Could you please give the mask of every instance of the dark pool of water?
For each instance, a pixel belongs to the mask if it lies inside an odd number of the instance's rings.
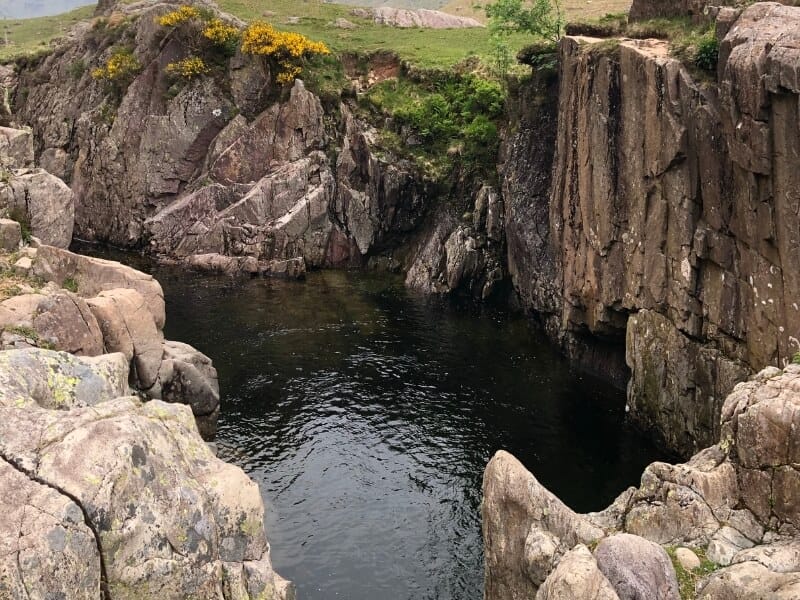
[[[405,290],[400,279],[340,272],[313,273],[305,283],[200,276],[167,269],[155,269],[167,295],[167,336],[195,345],[214,359],[224,397],[218,440],[221,456],[239,465],[259,483],[268,508],[268,530],[276,570],[297,583],[300,599],[478,599],[482,596],[482,548],[479,511],[482,470],[493,453],[502,448],[513,452],[541,481],[577,510],[601,509],[627,486],[636,483],[645,464],[662,456],[624,422],[624,394],[571,369],[525,321],[498,311],[421,298]]]

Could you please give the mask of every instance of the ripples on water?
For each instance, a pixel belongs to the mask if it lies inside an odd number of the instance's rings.
[[[499,312],[413,296],[397,279],[339,272],[313,273],[305,283],[201,277],[159,269],[167,300],[169,337],[191,343],[215,359],[224,401],[218,439],[221,456],[241,466],[259,483],[268,508],[267,526],[276,570],[297,583],[300,598],[478,600],[482,595],[483,568],[479,510],[482,470],[494,451],[503,448],[513,452],[549,487],[577,510],[599,510],[628,485],[637,483],[643,466],[660,456],[641,437],[624,425],[624,394],[573,370],[523,321]]]

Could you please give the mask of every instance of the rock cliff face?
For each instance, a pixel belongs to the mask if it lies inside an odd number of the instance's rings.
[[[123,246],[145,246],[160,256],[207,268],[300,276],[306,268],[360,264],[373,255],[391,251],[407,239],[428,213],[433,185],[409,163],[386,155],[375,143],[375,130],[360,120],[346,103],[324,109],[319,98],[299,80],[288,91],[275,84],[266,65],[254,57],[236,54],[217,75],[175,85],[165,69],[168,64],[191,53],[184,41],[153,21],[172,4],[153,0],[131,4],[113,4],[103,7],[104,19],[74,32],[70,41],[40,64],[21,73],[17,96],[18,120],[33,127],[37,155],[43,166],[67,181],[76,195],[75,233],[81,238],[111,242]],[[87,72],[67,74],[71,64],[99,65],[120,45],[130,46],[142,69],[118,100]]]
[[[486,552],[485,600],[628,598],[679,599],[677,569],[686,595],[706,599],[761,598],[790,599],[800,595],[800,512],[797,463],[796,422],[800,401],[800,365],[791,365],[784,370],[768,368],[746,383],[740,383],[725,401],[720,420],[721,442],[696,454],[685,464],[652,463],[644,472],[640,487],[627,490],[604,511],[582,515],[573,512],[540,484],[516,459],[504,452],[496,453],[484,475],[483,530]],[[697,553],[708,561],[702,569]]]
[[[631,376],[628,395],[632,416],[684,455],[715,441],[719,433],[716,422],[722,400],[734,385],[759,366],[783,363],[798,350],[800,284],[794,266],[800,257],[798,179],[800,87],[796,70],[800,10],[772,3],[749,7],[732,25],[722,43],[718,85],[695,81],[678,61],[669,57],[665,43],[653,41],[603,41],[568,37],[561,45],[561,78],[556,146],[549,203],[536,189],[528,198],[522,192],[524,172],[511,167],[505,180],[510,271],[523,302],[542,317],[549,332],[575,354],[585,354],[598,339],[626,349]],[[516,214],[529,214],[532,221],[521,226]]]

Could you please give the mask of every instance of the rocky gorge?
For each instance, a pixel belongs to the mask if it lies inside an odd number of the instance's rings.
[[[24,501],[5,525],[32,545],[10,547],[1,585],[16,593],[53,566],[21,559],[69,530],[82,547],[58,545],[68,566],[90,559],[100,567],[84,572],[65,566],[89,591],[101,586],[108,597],[182,593],[233,598],[291,594],[269,564],[261,500],[241,472],[216,460],[198,438],[213,438],[220,394],[211,360],[187,345],[163,340],[164,303],[158,282],[132,269],[66,251],[73,237],[147,251],[163,260],[215,272],[300,278],[311,269],[357,267],[400,270],[408,286],[432,294],[461,294],[482,300],[507,293],[574,361],[627,388],[630,418],[677,454],[694,457],[685,466],[652,465],[638,490],[628,490],[605,512],[584,516],[570,512],[511,457],[500,453],[487,468],[485,483],[486,598],[676,597],[680,585],[666,551],[702,549],[709,561],[726,568],[692,582],[695,591],[712,598],[737,598],[744,581],[762,581],[751,593],[796,595],[794,428],[797,370],[788,364],[800,347],[800,283],[795,265],[800,256],[800,78],[800,9],[769,2],[714,12],[720,59],[715,77],[698,75],[672,55],[665,40],[566,36],[557,47],[558,75],[542,72],[518,85],[508,102],[496,174],[450,171],[444,176],[390,147],[383,132],[396,126],[363,110],[358,98],[365,89],[387,79],[426,77],[386,54],[344,61],[343,87],[332,93],[311,81],[279,87],[268,63],[238,51],[207,75],[176,84],[167,68],[192,50],[186,37],[155,22],[179,3],[146,0],[132,3],[101,2],[95,21],[80,25],[52,54],[21,64],[9,85],[15,126],[0,135],[4,175],[0,204],[31,231],[2,223],[16,290],[0,307],[7,376],[0,377],[8,429],[0,438],[10,487],[60,515],[44,526],[27,523]],[[124,45],[140,67],[124,88],[109,90],[85,66],[103,64]],[[118,456],[73,450],[80,439],[111,440],[120,438]],[[634,557],[647,561],[643,582],[624,572]],[[165,466],[153,463],[173,454],[182,467],[160,482]],[[125,503],[145,490],[154,495],[138,512]],[[227,22],[243,25],[208,2],[196,3]],[[150,560],[161,578],[150,582],[139,567]],[[61,466],[61,455],[90,462]],[[188,517],[181,504],[203,507]],[[741,383],[768,364],[753,382]]]

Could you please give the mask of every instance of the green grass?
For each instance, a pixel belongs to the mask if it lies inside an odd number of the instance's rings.
[[[22,55],[29,55],[48,50],[51,41],[62,36],[73,26],[79,22],[90,18],[94,11],[94,6],[88,6],[61,15],[31,19],[6,20],[0,24],[4,31],[8,32],[9,45],[0,45],[0,62],[6,62]]]
[[[667,553],[673,564],[678,581],[681,600],[694,600],[696,597],[696,585],[702,579],[720,568],[720,566],[707,558],[704,550],[700,549],[692,549],[700,561],[700,566],[690,571],[683,568],[676,556],[677,547],[673,546],[665,547]]]
[[[319,0],[308,0],[299,2],[292,0],[274,0],[266,4],[259,0],[218,0],[222,9],[248,21],[259,19],[268,20],[281,29],[295,31],[324,42],[335,52],[351,52],[370,53],[380,50],[390,50],[395,52],[403,59],[423,68],[448,68],[471,56],[487,59],[491,52],[488,30],[481,28],[450,30],[435,30],[414,28],[402,29],[374,24],[371,20],[358,18],[351,14],[352,6],[323,3]],[[338,29],[332,23],[338,18],[345,18],[358,26],[351,30]],[[524,44],[530,41],[530,36],[518,35],[511,39],[514,51],[521,49]],[[289,17],[300,17],[299,24],[290,24],[286,22]],[[275,15],[264,16],[265,6]]]

